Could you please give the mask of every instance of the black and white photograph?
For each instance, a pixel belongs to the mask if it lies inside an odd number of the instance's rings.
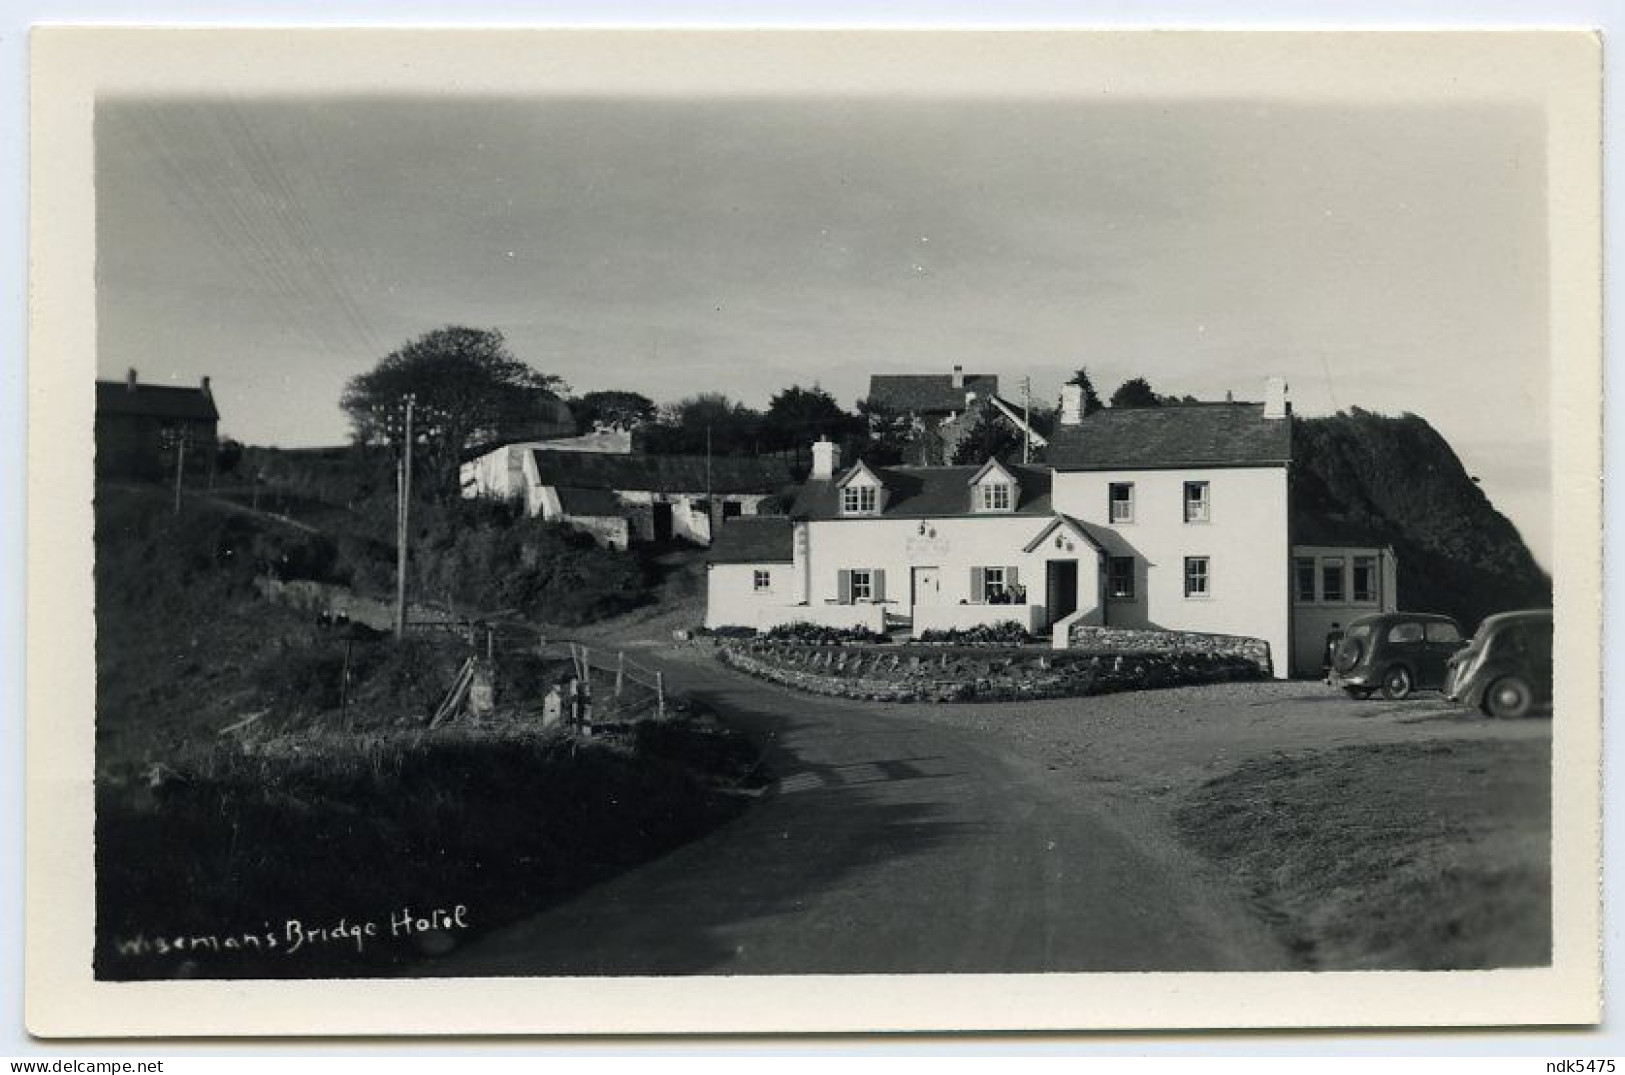
[[[597,987],[901,990],[924,985],[1112,989],[1116,971],[1213,1000],[1288,972],[1302,993],[1481,973],[1524,994],[1533,1022],[1595,1014],[1599,660],[1595,215],[1596,53],[1585,34],[1127,41],[1107,35],[532,35],[357,40],[355,72],[330,34],[61,34],[40,63],[122,46],[140,77],[82,79],[73,196],[90,258],[55,370],[77,455],[61,479],[84,530],[52,552],[83,577],[58,613],[94,623],[73,667],[38,687],[90,705],[29,713],[83,767],[67,844],[84,867],[48,971],[126,996],[228,998],[236,988],[485,989],[571,983],[535,1028],[600,1027]],[[643,1007],[615,1012],[631,1028],[668,1025]],[[1258,1008],[1234,1026],[1296,1021]]]

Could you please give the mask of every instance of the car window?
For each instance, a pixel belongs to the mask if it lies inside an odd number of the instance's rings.
[[[1372,630],[1371,625],[1367,624],[1354,624],[1347,629],[1346,638],[1350,640],[1359,641],[1364,639],[1370,635]]]
[[[1431,643],[1452,643],[1460,640],[1461,636],[1454,624],[1443,622],[1434,622],[1426,624],[1426,640]]]
[[[1395,624],[1389,631],[1387,639],[1391,643],[1406,643],[1420,641],[1424,636],[1423,624],[1410,622]]]
[[[1504,659],[1526,659],[1538,662],[1549,662],[1551,658],[1551,625],[1547,623],[1519,623],[1504,627],[1498,634],[1494,643],[1495,656]]]

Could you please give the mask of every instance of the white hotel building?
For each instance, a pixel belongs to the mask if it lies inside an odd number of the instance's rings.
[[[815,444],[813,472],[785,519],[734,520],[720,530],[709,573],[706,626],[770,627],[794,621],[912,633],[1015,620],[1063,645],[1073,624],[1241,635],[1267,641],[1277,674],[1318,674],[1326,631],[1362,613],[1395,608],[1393,552],[1381,547],[1293,546],[1289,488],[1293,433],[1284,382],[1271,378],[1264,403],[1203,403],[1139,409],[1110,408],[1085,417],[1073,385],[1063,395],[1061,416],[1042,465],[922,466],[871,467],[860,460],[843,469],[833,443]]]

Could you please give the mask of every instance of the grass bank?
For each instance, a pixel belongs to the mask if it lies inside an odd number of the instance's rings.
[[[1305,968],[1434,970],[1547,965],[1551,957],[1549,741],[1461,741],[1371,744],[1312,754],[1253,760],[1197,789],[1174,815],[1181,837],[1213,862],[1232,871]]]
[[[664,723],[621,743],[585,742],[525,725],[376,733],[353,736],[302,734],[271,737],[235,748],[199,752],[165,774],[162,782],[105,782],[97,788],[97,973],[100,978],[365,976],[448,950],[474,934],[536,911],[707,832],[742,808],[754,754],[692,716]]]
[[[298,528],[189,501],[177,516],[159,489],[105,489],[97,502],[96,974],[102,978],[367,976],[440,953],[478,932],[535,911],[702,835],[740,811],[758,780],[755,749],[696,709],[673,703],[667,719],[626,726],[616,738],[582,741],[540,726],[537,709],[557,665],[527,652],[497,654],[494,712],[430,731],[424,725],[469,647],[453,635],[350,639],[304,614],[261,601],[251,581],[258,566],[320,546]]]

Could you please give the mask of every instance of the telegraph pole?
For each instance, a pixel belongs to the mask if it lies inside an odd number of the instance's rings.
[[[175,449],[176,457],[176,465],[174,481],[174,497],[173,512],[178,515],[181,509],[184,456],[189,431],[184,428],[166,430],[163,436],[164,442]]]
[[[1021,383],[1023,395],[1023,464],[1031,463],[1031,390],[1030,377],[1023,377]]]
[[[414,429],[415,393],[406,393],[395,406],[373,408],[375,419],[382,427],[388,438],[397,445],[397,511],[396,516],[397,564],[396,597],[394,615],[394,632],[398,640],[404,638],[406,627],[406,597],[409,556],[409,532],[412,477],[412,461],[415,433]]]
[[[408,543],[412,470],[414,394],[406,394],[404,404],[404,436],[400,456],[397,540],[397,574],[395,624],[395,633],[398,640],[404,638],[406,627],[406,585],[408,565]]]

